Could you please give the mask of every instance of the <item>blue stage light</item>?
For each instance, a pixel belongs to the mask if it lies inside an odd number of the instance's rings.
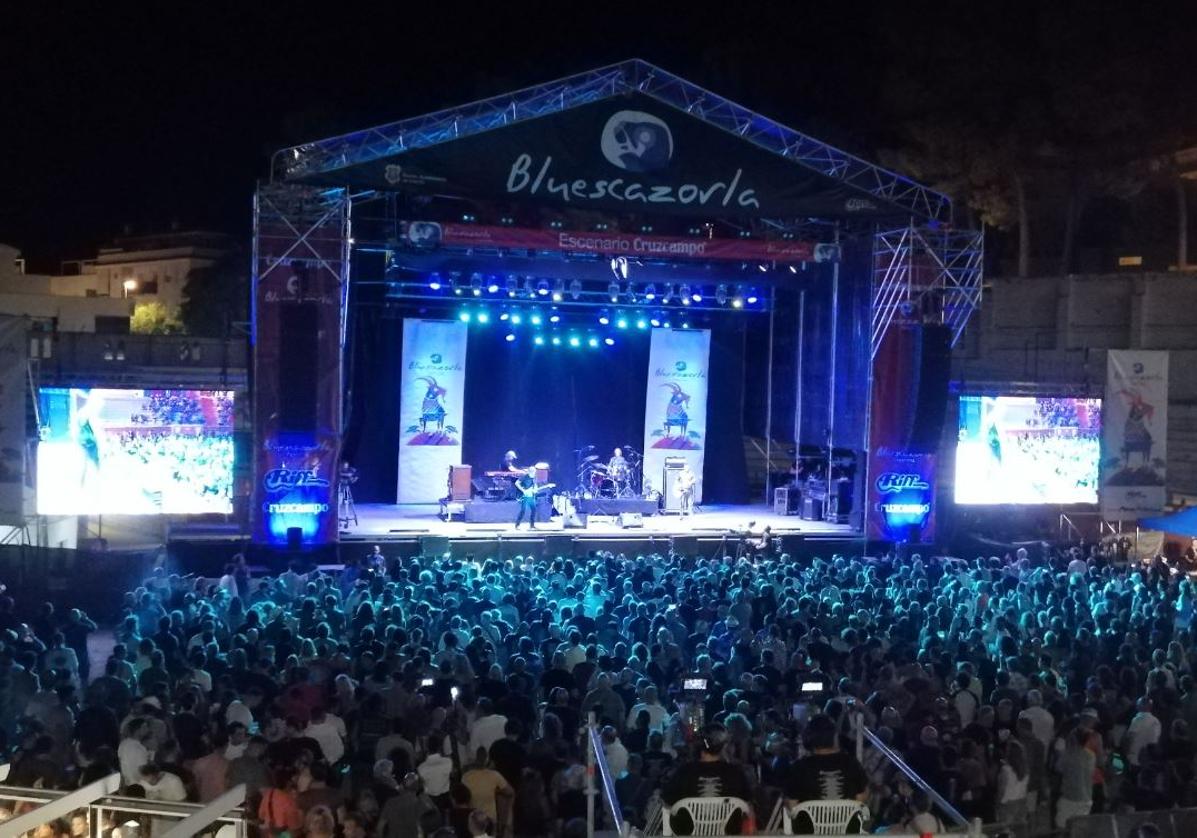
[[[750,292],[745,301],[750,305],[756,304],[758,302],[758,298],[754,292]]]
[[[670,321],[666,320],[667,321],[663,321],[662,326],[664,328],[671,328],[671,324]]]
[[[701,290],[695,290],[691,297],[692,301],[701,303],[703,300],[703,296]]]
[[[561,338],[558,336],[554,336],[552,339],[552,344],[555,346],[561,346]]]
[[[554,314],[549,317],[550,323],[559,323],[561,318],[559,314]]]
[[[510,320],[512,324],[518,325],[522,323],[522,316],[517,313],[511,315]]]
[[[510,316],[508,312],[502,312],[500,316],[500,320],[502,321],[506,321],[508,320]]]
[[[470,312],[466,311],[459,312],[459,319],[461,322],[468,323],[471,321],[471,316]]]
[[[433,272],[429,278],[429,288],[435,291],[441,289],[442,285],[441,277],[438,272]]]
[[[538,314],[534,314],[530,317],[530,321],[532,325],[541,325],[542,321],[542,317]]]
[[[592,348],[597,348],[599,344],[598,338],[594,337],[590,337],[588,340],[588,345]]]
[[[645,300],[652,301],[656,299],[656,290],[654,284],[651,283],[646,286],[644,293]]]
[[[540,346],[544,345],[544,337],[541,335],[536,335],[533,340],[533,341],[536,346]]]
[[[688,322],[684,322],[680,325],[682,329],[689,329],[690,327]]]
[[[494,294],[498,292],[500,287],[497,280],[497,277],[492,277],[487,287],[488,293]]]
[[[479,312],[476,317],[477,322],[480,323],[485,324],[489,322],[489,314],[486,312]]]
[[[549,285],[547,280],[542,279],[537,282],[536,293],[541,296],[547,296],[549,293]]]
[[[628,325],[626,318],[620,317],[616,322],[617,328],[622,329],[626,329]]]
[[[505,336],[506,343],[507,342],[514,342],[516,338],[514,334],[510,333]]]
[[[602,325],[609,325],[610,321],[609,317],[605,312],[599,316],[599,323]]]
[[[639,318],[636,323],[637,328],[641,330],[647,329],[648,323],[644,318]]]
[[[654,317],[650,320],[650,324],[655,328],[661,326],[661,321],[658,317]]]
[[[576,336],[571,336],[569,339],[569,344],[572,348],[576,348],[580,346],[580,339]]]
[[[612,346],[615,344],[615,340],[610,337],[604,338],[604,343],[608,346]]]

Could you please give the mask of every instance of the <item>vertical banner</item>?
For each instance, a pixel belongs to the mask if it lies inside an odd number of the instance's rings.
[[[659,491],[664,489],[663,474],[666,459],[681,458],[689,464],[698,479],[695,495],[695,503],[702,501],[704,450],[706,445],[710,334],[709,330],[674,329],[657,328],[652,330],[647,383],[644,454],[644,477],[646,486]]]
[[[25,416],[27,376],[27,351],[28,327],[25,319],[16,317],[0,317],[0,525],[22,526],[24,522],[25,442]]]
[[[936,458],[934,454],[897,450],[882,446],[873,451],[870,458],[870,484],[867,488],[867,500],[870,510],[869,538],[898,542],[925,542],[933,539],[935,530],[934,493]]]
[[[1109,350],[1107,358],[1107,378],[1104,408],[1100,503],[1102,515],[1106,520],[1131,520],[1160,513],[1166,502],[1165,472],[1168,401],[1168,353],[1163,351]]]
[[[338,481],[342,414],[341,409],[342,323],[348,275],[349,200],[344,191],[276,184],[261,187],[256,195],[253,276],[254,415],[255,479],[251,505],[255,542],[268,545],[309,546],[335,543],[338,531]]]
[[[400,435],[397,496],[398,503],[432,503],[446,495],[449,466],[462,463],[462,436],[468,325],[458,321],[411,319],[404,320],[403,337],[403,363],[400,398]]]

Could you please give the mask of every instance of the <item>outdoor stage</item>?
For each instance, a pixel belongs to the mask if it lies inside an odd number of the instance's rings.
[[[563,537],[573,541],[572,553],[597,549],[617,549],[668,550],[672,539],[687,538],[708,553],[728,536],[732,553],[739,534],[750,529],[758,536],[766,525],[781,539],[785,549],[797,551],[801,543],[808,542],[809,552],[828,553],[861,538],[849,525],[804,520],[797,516],[778,515],[765,505],[703,506],[703,512],[687,519],[677,515],[643,516],[643,527],[622,529],[614,516],[589,515],[585,529],[564,529],[559,516],[537,524],[537,531],[529,531],[526,526],[517,531],[508,523],[465,523],[460,520],[443,521],[438,517],[439,505],[358,504],[357,508],[358,524],[340,532],[342,556],[356,544],[415,542],[427,539],[452,539],[452,546],[468,553],[489,547],[502,554],[504,544],[527,550],[527,545],[550,540],[553,549],[564,552]]]

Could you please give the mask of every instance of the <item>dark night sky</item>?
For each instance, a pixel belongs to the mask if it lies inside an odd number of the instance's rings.
[[[639,55],[745,104],[833,142],[867,154],[888,129],[877,115],[888,68],[898,60],[934,76],[936,63],[953,51],[952,26],[971,27],[998,41],[1017,42],[1028,23],[1012,4],[990,3],[981,18],[974,3],[928,5],[922,14],[916,4],[778,3],[660,4],[669,11],[648,13],[633,5],[557,3],[393,4],[387,13],[335,3],[239,4],[90,4],[85,11],[5,11],[0,52],[0,240],[21,247],[37,269],[54,269],[59,259],[86,256],[128,223],[143,231],[166,228],[172,220],[249,237],[251,195],[272,150],[296,142],[385,122]],[[1086,25],[1160,60],[1160,84],[1181,85],[1167,57],[1196,39],[1183,34],[1186,23],[1154,16],[1128,21],[1113,11],[1094,22],[1093,3],[1077,4]],[[953,5],[969,22],[951,22]],[[1151,41],[1171,37],[1172,52]],[[938,21],[927,30],[918,19]]]

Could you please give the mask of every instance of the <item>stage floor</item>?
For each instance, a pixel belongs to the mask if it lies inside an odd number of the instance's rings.
[[[510,523],[465,523],[459,520],[443,521],[438,517],[439,505],[358,504],[357,509],[358,524],[340,532],[340,542],[405,540],[427,536],[438,536],[461,540],[529,539],[537,536],[566,534],[581,540],[607,541],[616,538],[645,539],[679,536],[696,536],[703,539],[719,538],[731,531],[743,531],[750,527],[758,533],[766,526],[771,526],[774,533],[783,536],[850,538],[858,533],[849,525],[803,520],[799,517],[777,515],[764,504],[734,506],[704,505],[701,512],[686,519],[678,515],[656,515],[643,517],[643,528],[622,529],[614,516],[589,515],[585,529],[564,529],[560,518],[539,522],[534,533],[525,526],[516,531]]]

